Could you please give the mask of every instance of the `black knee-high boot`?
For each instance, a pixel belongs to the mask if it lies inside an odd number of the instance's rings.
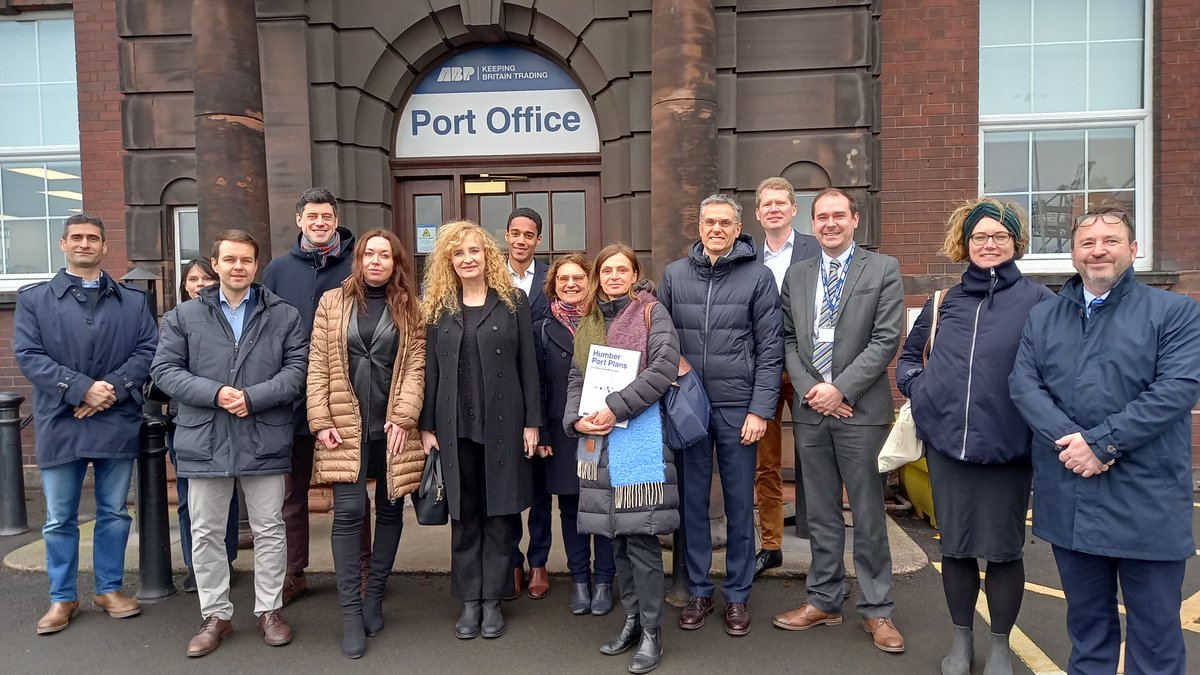
[[[352,484],[334,484],[334,520],[331,544],[335,568],[335,576],[339,599],[343,610],[343,653],[350,658],[359,658],[366,652],[366,640],[363,626],[362,601],[359,593],[361,548],[360,543],[362,516],[361,498],[356,499],[355,489],[362,489]]]
[[[375,539],[373,545],[371,560],[371,568],[362,605],[365,634],[370,637],[378,634],[384,627],[382,604],[387,582],[393,567],[403,527],[403,500],[376,499]]]

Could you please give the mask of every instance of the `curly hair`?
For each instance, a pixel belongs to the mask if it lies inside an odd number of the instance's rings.
[[[474,237],[484,251],[484,276],[486,285],[497,293],[510,312],[515,312],[521,290],[513,284],[507,270],[504,257],[495,241],[489,233],[476,223],[468,220],[445,222],[439,227],[433,252],[427,258],[424,276],[425,297],[422,303],[422,312],[427,323],[436,324],[445,313],[455,314],[461,311],[459,296],[462,283],[453,267],[452,254],[468,237]]]
[[[966,262],[970,259],[969,252],[965,242],[966,236],[964,229],[967,218],[978,205],[988,203],[1002,215],[1009,211],[1016,216],[1020,224],[1020,233],[1014,240],[1014,259],[1021,259],[1028,249],[1030,241],[1030,233],[1028,221],[1018,206],[1014,203],[989,197],[982,197],[965,201],[954,210],[948,220],[948,229],[942,248],[939,253],[956,263]]]

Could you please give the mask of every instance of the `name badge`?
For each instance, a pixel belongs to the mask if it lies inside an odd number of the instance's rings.
[[[832,343],[834,340],[834,328],[830,327],[829,328],[823,327],[819,327],[817,333],[817,343]]]

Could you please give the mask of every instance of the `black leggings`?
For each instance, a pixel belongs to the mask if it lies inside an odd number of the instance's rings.
[[[1025,579],[1023,561],[1018,559],[1005,562],[988,562],[984,587],[992,623],[992,632],[999,634],[1008,634],[1014,625],[1022,603]],[[976,558],[953,558],[944,556],[942,560],[942,571],[943,585],[948,607],[954,626],[973,627],[975,607],[980,587],[979,562]]]

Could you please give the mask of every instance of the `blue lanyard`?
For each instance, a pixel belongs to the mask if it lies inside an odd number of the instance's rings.
[[[825,292],[824,302],[830,313],[831,321],[835,324],[837,323],[840,300],[841,293],[847,276],[848,269],[852,261],[854,252],[856,248],[856,243],[853,243],[845,263],[839,272],[838,277],[837,284],[833,293],[828,292],[828,278],[827,265],[821,265],[821,272],[822,288],[827,290]]]

